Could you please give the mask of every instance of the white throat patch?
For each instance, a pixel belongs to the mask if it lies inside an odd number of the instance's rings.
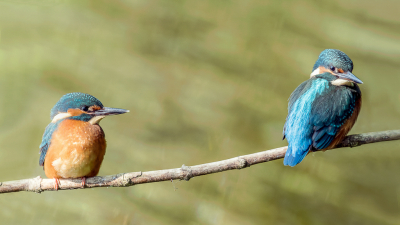
[[[104,118],[106,117],[104,116],[96,116],[92,118],[91,118],[88,122],[93,125],[97,124]]]
[[[340,78],[333,81],[331,81],[331,84],[338,86],[354,86],[353,82],[349,81],[350,80],[340,79]]]

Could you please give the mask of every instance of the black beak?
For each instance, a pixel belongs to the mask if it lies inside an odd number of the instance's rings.
[[[116,108],[103,107],[102,109],[92,112],[94,113],[89,113],[96,116],[101,116],[116,115],[126,113],[130,111],[128,110]]]

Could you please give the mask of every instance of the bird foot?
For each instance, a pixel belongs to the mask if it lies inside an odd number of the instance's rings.
[[[81,180],[81,184],[82,188],[84,188],[86,184],[86,177],[82,177]]]
[[[58,178],[53,178],[54,182],[54,189],[57,191],[59,187],[59,183],[60,185],[59,180]]]

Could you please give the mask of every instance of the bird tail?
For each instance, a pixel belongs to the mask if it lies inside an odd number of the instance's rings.
[[[292,149],[290,145],[289,145],[284,158],[284,164],[285,166],[289,166],[293,167],[298,164],[304,159],[308,152],[308,148],[306,151],[299,151],[299,150],[295,152],[295,154],[292,153]]]

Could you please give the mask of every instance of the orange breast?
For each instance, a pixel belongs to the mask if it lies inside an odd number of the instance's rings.
[[[105,154],[106,144],[104,132],[100,126],[77,120],[67,119],[60,123],[58,129],[53,133],[50,145],[45,158],[44,167],[45,173],[48,178],[72,178],[96,176],[98,173]]]

